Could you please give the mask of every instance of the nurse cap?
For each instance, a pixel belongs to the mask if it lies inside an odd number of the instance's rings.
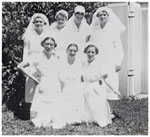
[[[74,12],[77,13],[78,12],[85,13],[85,8],[84,7],[79,5],[80,6],[75,7]]]

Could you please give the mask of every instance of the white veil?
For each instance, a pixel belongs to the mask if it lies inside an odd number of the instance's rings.
[[[68,19],[68,12],[64,10],[60,10],[56,13],[55,18],[55,20],[57,16],[62,13],[63,14],[65,15],[67,20],[66,21],[64,25],[65,26]],[[50,29],[55,29],[57,26],[57,21],[55,22],[50,25]]]
[[[120,20],[110,8],[106,7],[101,7],[97,9],[94,14],[92,20],[92,25],[91,23],[92,28],[93,28],[99,25],[99,18],[97,16],[98,13],[102,11],[106,11],[108,13],[109,17],[108,18],[108,22],[114,27],[112,28],[116,28],[116,30],[120,33],[124,32],[126,29],[124,25]]]
[[[46,31],[47,30],[49,26],[49,22],[47,17],[43,14],[41,13],[35,13],[32,17],[28,26],[25,32],[26,33],[24,33],[22,38],[25,39],[31,35],[34,31],[34,23],[33,23],[36,17],[41,17],[44,21],[43,31]]]
[[[56,16],[60,14],[61,13],[65,15],[68,20],[68,12],[64,10],[60,10],[56,13],[55,17],[56,19]]]

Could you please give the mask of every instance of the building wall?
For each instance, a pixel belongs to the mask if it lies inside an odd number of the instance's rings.
[[[142,69],[141,78],[142,76],[141,81],[141,87],[142,91],[140,92],[144,93],[148,93],[148,9],[146,8],[144,9],[143,7],[142,12],[142,48],[143,46],[142,51]]]
[[[120,72],[119,81],[120,79],[120,84],[119,88],[122,96],[133,96],[142,93],[148,93],[148,17],[148,13],[147,6],[148,8],[148,3],[129,3],[125,2],[127,3],[112,3],[108,5],[116,14],[120,19],[126,27],[126,32],[124,32],[121,36],[124,52],[124,59],[122,65],[122,69]],[[131,17],[128,16],[131,15]]]

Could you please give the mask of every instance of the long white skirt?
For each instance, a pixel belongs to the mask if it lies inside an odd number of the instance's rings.
[[[58,107],[57,105],[60,100],[61,92],[59,83],[54,82],[50,81],[46,81],[49,79],[43,79],[41,82],[41,84],[37,86],[33,100],[33,101],[30,112],[32,117],[31,121],[33,122],[36,127],[42,127],[40,126],[48,127],[53,126],[53,124],[57,119],[57,118],[59,115],[58,111]]]
[[[63,125],[77,123],[81,123],[83,119],[84,100],[83,92],[82,87],[83,86],[79,84],[71,83],[70,82],[66,84],[63,90],[62,95],[60,100],[60,104],[58,105],[59,107],[60,116],[58,122],[59,123],[60,121],[61,125]]]
[[[101,85],[100,86],[98,82],[89,83],[91,82],[86,82],[84,86],[84,93],[85,107],[84,111],[85,111],[84,115],[86,123],[87,122],[95,122],[100,125],[99,126],[103,127],[107,126],[107,125],[112,123],[110,113],[110,107],[107,100],[106,93],[106,92]]]

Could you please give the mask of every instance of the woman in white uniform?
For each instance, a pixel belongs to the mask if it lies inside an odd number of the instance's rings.
[[[89,35],[90,35],[90,29],[89,25],[86,21],[85,16],[84,18],[85,12],[85,8],[82,6],[76,6],[74,10],[74,13],[71,18],[67,21],[66,26],[67,32],[66,34],[68,43],[67,45],[73,42],[77,44],[79,49],[78,54],[78,55],[81,60],[84,56],[83,51],[85,47],[85,44],[87,40]]]
[[[34,54],[29,56],[28,60],[24,62],[19,65],[19,68],[24,69],[24,67],[29,66],[27,65],[33,66],[36,70],[36,71],[40,72],[41,77],[40,80],[40,84],[37,86],[33,100],[31,108],[31,120],[34,124],[36,127],[47,126],[51,126],[51,120],[50,122],[51,117],[50,113],[54,111],[55,111],[55,107],[53,107],[54,105],[59,99],[58,99],[61,93],[60,83],[58,77],[58,72],[57,70],[59,62],[57,57],[54,56],[52,52],[53,50],[56,46],[55,40],[54,39],[50,37],[46,37],[41,43],[41,44],[44,49],[44,50],[39,53]]]
[[[78,51],[78,45],[73,43],[68,45],[66,52],[67,52],[67,57],[63,59],[62,58],[61,69],[59,72],[59,78],[61,82],[61,89],[62,93],[60,101],[57,108],[59,109],[58,114],[59,115],[57,119],[53,125],[54,128],[61,128],[65,126],[67,124],[81,123],[83,119],[84,100],[82,88],[81,78],[82,70],[82,64],[78,58],[76,58],[76,55]]]
[[[49,30],[49,35],[55,39],[57,44],[57,46],[55,50],[55,54],[59,57],[65,56],[66,52],[66,30],[67,32],[65,25],[66,27],[66,23],[68,19],[68,12],[64,10],[59,10],[56,14],[55,16],[56,22],[52,23]]]
[[[123,56],[124,56],[122,45],[120,37],[120,34],[125,31],[125,27],[124,26],[119,19],[112,11],[112,10],[106,7],[102,7],[97,9],[93,16],[93,18],[91,26],[91,31],[90,42],[92,42],[96,43],[97,46],[100,51],[102,51],[101,58],[103,58],[104,63],[102,64],[106,66],[108,73],[108,78],[106,79],[107,83],[111,86],[106,85],[107,90],[108,94],[107,95],[108,99],[113,100],[119,99],[113,91],[114,91],[119,95],[120,95],[119,88],[119,72],[121,68],[121,64],[123,60]]]
[[[87,60],[83,63],[83,72],[84,90],[85,105],[84,118],[85,118],[84,121],[86,121],[88,123],[97,123],[99,126],[104,127],[112,123],[111,119],[109,103],[108,104],[105,87],[103,86],[105,78],[106,80],[107,78],[107,72],[100,62],[99,58],[96,56],[99,52],[98,48],[92,43],[89,43],[87,47],[85,48],[84,52],[87,56]]]
[[[27,60],[28,56],[34,54],[34,53],[38,53],[42,51],[44,49],[41,46],[41,42],[46,32],[49,25],[48,19],[47,18],[44,14],[40,13],[35,13],[32,17],[28,26],[23,36],[24,43],[23,60],[23,61]],[[28,78],[26,79],[25,90],[25,102],[30,104],[32,101],[35,91],[36,85],[37,85],[32,79]]]

